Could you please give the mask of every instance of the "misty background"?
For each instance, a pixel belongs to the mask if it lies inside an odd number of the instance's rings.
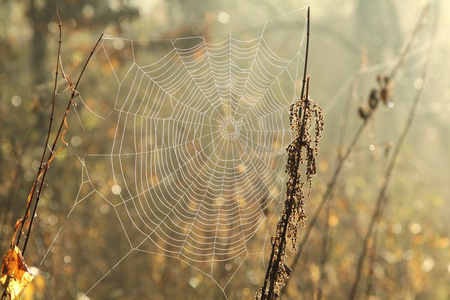
[[[307,199],[307,210],[312,215],[333,174],[339,158],[362,121],[357,109],[365,103],[371,89],[377,87],[377,74],[390,74],[428,1],[361,0],[287,1],[200,1],[196,0],[112,1],[64,1],[48,0],[4,1],[0,3],[0,148],[0,248],[4,254],[8,249],[16,220],[23,216],[27,198],[37,170],[45,141],[50,114],[58,40],[58,29],[55,8],[59,10],[63,26],[61,58],[66,76],[77,78],[85,60],[101,33],[137,40],[166,39],[223,33],[268,21],[307,5],[311,7],[311,46],[309,55],[310,95],[324,110],[326,123],[318,158],[318,175],[314,178],[311,197]],[[354,151],[344,165],[326,210],[322,214],[290,279],[284,299],[345,299],[349,293],[362,243],[386,169],[417,92],[423,87],[423,93],[412,126],[399,155],[386,194],[387,204],[383,211],[358,292],[362,299],[448,299],[450,292],[450,223],[449,186],[450,112],[449,43],[448,36],[450,4],[444,1],[431,1],[430,10],[405,61],[401,66],[390,91],[390,105],[381,107],[369,121]],[[260,259],[244,262],[224,292],[209,277],[184,263],[164,256],[136,253],[108,274],[124,249],[121,235],[95,203],[84,203],[79,206],[81,211],[68,223],[67,216],[79,192],[82,170],[78,154],[82,152],[78,135],[84,130],[80,125],[84,106],[79,102],[76,110],[69,113],[67,138],[69,145],[51,164],[25,258],[38,274],[26,291],[23,299],[83,299],[83,293],[103,275],[109,274],[86,296],[92,299],[222,299],[226,293],[228,299],[252,299],[264,280],[265,268]],[[81,92],[107,97],[112,84],[87,67],[85,80],[80,83]],[[56,124],[60,123],[67,101],[66,84],[61,80],[55,114]],[[46,254],[59,229],[65,225],[72,231]],[[428,77],[424,82],[421,76],[430,46],[433,50]],[[290,32],[294,26],[280,22],[280,32]],[[435,20],[438,24],[434,42],[429,42]],[[101,178],[105,167],[99,162],[96,176]],[[279,45],[290,44],[280,33]],[[263,243],[265,236],[255,236],[255,243]],[[96,124],[83,123],[90,131]]]

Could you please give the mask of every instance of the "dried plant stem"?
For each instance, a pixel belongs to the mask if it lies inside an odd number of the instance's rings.
[[[56,10],[57,20],[58,18],[59,35],[57,55],[55,75],[52,102],[51,112],[49,125],[42,155],[37,175],[29,195],[26,208],[25,213],[23,218],[18,232],[22,232],[25,222],[29,217],[30,212],[30,208],[32,203],[30,196],[34,195],[37,187],[39,183],[39,178],[43,171],[44,167],[44,161],[47,151],[47,147],[49,140],[53,123],[54,117],[54,112],[56,99],[58,79],[60,61],[60,57],[62,40],[62,25],[58,10]],[[19,234],[15,243],[15,245],[19,245],[21,234]],[[32,216],[30,222],[31,223],[34,216]],[[29,234],[29,229],[26,235],[27,237]],[[27,239],[25,243],[26,246]],[[41,186],[42,188],[42,181]]]
[[[437,26],[437,21],[435,17],[432,31],[430,37],[430,46],[428,50],[426,61],[421,74],[422,83],[416,93],[411,107],[409,113],[408,118],[400,135],[397,143],[394,149],[392,157],[385,174],[382,187],[379,192],[375,206],[375,209],[373,213],[366,233],[363,242],[362,252],[359,257],[357,266],[356,275],[350,291],[348,299],[351,300],[355,299],[358,286],[361,279],[361,275],[366,256],[368,251],[371,238],[375,229],[375,226],[379,220],[382,214],[387,201],[385,194],[388,186],[401,149],[410,129],[416,113],[418,105],[422,96],[424,86],[427,80],[433,47],[433,42]],[[428,12],[428,5],[426,9]]]
[[[428,2],[425,7],[424,7],[415,27],[413,31],[403,47],[402,48],[400,52],[400,57],[396,64],[392,70],[389,77],[392,79],[396,76],[403,63],[407,60],[407,55],[410,51],[425,21],[429,11],[430,3]]]
[[[286,275],[286,270],[281,270],[280,268],[282,261],[284,264],[285,251],[289,232],[293,229],[288,226],[293,226],[291,223],[294,218],[296,223],[294,227],[298,226],[298,222],[302,220],[304,216],[302,203],[299,204],[295,202],[302,202],[304,197],[300,181],[299,166],[302,160],[302,147],[307,146],[305,140],[310,111],[309,110],[310,103],[309,96],[309,79],[306,78],[308,65],[310,26],[310,9],[308,6],[307,17],[307,27],[306,44],[305,63],[303,73],[303,77],[301,95],[302,104],[297,107],[298,111],[294,112],[291,111],[291,123],[292,121],[292,113],[296,114],[301,123],[298,135],[292,143],[290,152],[296,151],[296,154],[290,153],[287,166],[287,171],[289,174],[288,191],[286,195],[285,210],[277,226],[277,233],[272,242],[272,248],[265,278],[261,291],[260,300],[270,299],[271,300],[279,298],[279,289],[282,287],[276,287],[279,283],[279,277]],[[288,168],[293,168],[289,172]],[[296,237],[290,237],[292,240]]]
[[[311,219],[308,223],[308,227],[303,235],[298,247],[298,251],[293,261],[292,266],[293,271],[298,263],[307,241],[311,232],[314,227],[323,208],[326,202],[327,202],[331,195],[340,173],[344,164],[347,160],[350,155],[353,151],[363,131],[367,124],[367,119],[363,121],[363,122],[353,136],[352,140],[343,156],[339,157],[337,166],[330,181],[319,205],[315,211]],[[282,291],[282,294],[284,294],[289,281],[287,281],[285,287]]]
[[[305,95],[305,89],[307,78],[307,73],[308,61],[309,53],[310,33],[310,8],[308,5],[307,12],[307,32],[306,45],[305,58],[305,62],[303,75],[302,84],[301,97],[302,99]]]
[[[39,182],[41,175],[46,172],[47,167],[44,166],[44,160],[46,155],[47,147],[49,140],[54,117],[54,113],[57,90],[58,76],[59,71],[60,57],[62,38],[62,25],[59,14],[58,9],[56,12],[58,20],[59,35],[56,66],[52,102],[51,113],[49,125],[45,143],[44,148],[36,178],[27,199],[27,204],[24,216],[21,220],[18,228],[16,224],[15,232],[12,239],[11,246],[16,245],[18,246],[20,241],[22,231],[25,224],[25,221],[29,218],[33,195],[35,195],[37,186],[38,186],[40,182],[40,186],[37,197],[37,202],[39,198],[40,190],[42,189],[43,181]],[[24,253],[29,238],[30,232],[36,209],[37,203],[30,219],[29,226],[26,235],[24,245],[22,250],[22,254]],[[6,288],[2,295],[1,300],[6,299],[7,295]],[[16,234],[18,231],[17,240],[15,241]]]
[[[268,299],[276,299],[275,292],[277,277],[280,272],[280,263],[284,255],[287,242],[287,236],[289,221],[294,213],[292,208],[294,204],[293,203],[298,199],[295,199],[295,189],[289,189],[285,206],[285,211],[278,224],[277,229],[277,236],[275,239],[279,237],[282,240],[276,245],[275,241],[272,241],[272,250],[267,271],[265,280],[263,286],[261,300]],[[309,100],[308,99],[308,85],[307,88],[306,96],[303,100],[305,101],[305,107],[301,121],[300,137],[304,136],[306,128],[307,116],[308,111],[307,109]],[[296,164],[293,168],[296,168],[292,182],[293,186],[299,183],[298,170],[300,161],[299,161],[301,153],[299,151]],[[269,283],[269,288],[266,293],[267,285]]]
[[[22,251],[23,254],[26,248],[29,237],[30,232],[39,201],[41,192],[44,185],[44,180],[49,166],[53,159],[63,150],[64,150],[67,144],[64,140],[64,136],[68,129],[67,120],[67,116],[72,107],[74,103],[73,101],[78,95],[77,88],[81,78],[94,52],[102,38],[104,34],[102,34],[96,43],[85,63],[81,72],[79,76],[75,86],[72,86],[72,83],[69,78],[64,77],[68,82],[72,91],[71,96],[69,100],[62,120],[56,135],[48,157],[47,161],[42,169],[38,174],[35,184],[38,183],[40,188],[37,191],[36,199],[33,211],[30,218],[30,223],[27,232],[26,237]],[[56,146],[60,138],[64,144],[62,148],[56,151],[55,152]],[[56,95],[56,83],[55,88],[54,95]],[[47,140],[46,146],[48,143],[48,135]],[[53,119],[53,114],[51,119]],[[50,130],[48,134],[50,134]]]
[[[355,133],[348,147],[343,155],[339,155],[337,165],[330,180],[319,204],[308,224],[308,227],[303,235],[299,245],[297,254],[294,259],[292,266],[293,271],[295,269],[300,259],[302,253],[312,231],[325,204],[331,196],[340,173],[344,164],[354,150],[357,143],[362,133],[368,122],[369,118],[365,118]],[[407,59],[407,55],[410,51],[424,23],[426,14],[428,13],[429,3],[423,10],[421,15],[412,33],[406,42],[401,52],[396,64],[390,74],[390,82],[393,82],[398,73],[398,71]],[[286,293],[287,288],[286,287],[282,290],[282,294]],[[289,281],[287,281],[286,286],[288,285]]]
[[[103,36],[103,33],[100,37],[92,50],[81,71],[75,86],[72,85],[72,81],[63,74],[62,75],[65,80],[69,83],[72,92],[65,112],[57,133],[55,137],[46,162],[44,162],[46,156],[54,118],[54,114],[58,83],[59,67],[61,64],[61,58],[60,58],[62,39],[62,23],[58,11],[56,11],[58,21],[59,35],[57,57],[52,102],[51,112],[48,130],[39,168],[32,187],[28,197],[24,217],[18,221],[15,227],[11,243],[11,247],[18,246],[27,220],[28,221],[26,230],[25,239],[21,252],[24,255],[29,239],[33,223],[40,198],[41,193],[45,184],[45,178],[48,168],[53,160],[60,152],[64,150],[67,144],[64,140],[64,136],[68,129],[67,116],[74,103],[73,100],[79,95],[76,90],[83,74],[90,60]],[[60,138],[64,144],[63,147],[55,151],[57,144]],[[2,295],[1,300],[6,299],[7,295],[6,288]],[[31,207],[33,203],[33,199],[35,198],[33,210]]]
[[[372,243],[369,260],[369,266],[372,266],[373,264],[376,260],[377,252],[377,248],[379,233],[379,231],[375,231],[373,236]],[[370,268],[367,280],[367,283],[365,291],[365,299],[370,300],[370,296],[373,286],[374,275],[374,271],[373,268]]]
[[[330,252],[331,245],[332,239],[328,238],[332,230],[329,223],[330,212],[331,208],[330,205],[327,205],[325,216],[325,226],[324,230],[325,234],[323,236],[322,243],[321,256],[319,265],[320,271],[320,277],[317,286],[318,288],[317,293],[316,300],[322,300],[324,282],[326,277],[325,265],[328,260]]]
[[[303,214],[296,216],[299,211],[294,211],[297,201],[303,201],[303,193],[300,181],[299,166],[302,160],[302,147],[307,146],[304,138],[306,134],[309,117],[308,118],[309,110],[309,78],[307,78],[307,66],[309,51],[310,23],[310,9],[308,6],[307,13],[307,33],[305,61],[302,84],[301,97],[302,104],[297,107],[299,111],[291,113],[296,114],[301,123],[299,130],[299,134],[291,145],[295,145],[296,141],[300,143],[295,151],[298,151],[295,157],[290,157],[293,161],[288,161],[288,169],[290,163],[293,163],[288,184],[288,188],[285,205],[285,210],[277,226],[277,233],[272,242],[272,250],[260,296],[257,294],[256,298],[260,297],[261,300],[276,299],[279,297],[279,291],[280,287],[275,286],[279,283],[279,277],[286,273],[286,270],[281,270],[280,267],[282,262],[284,263],[285,250],[287,242],[289,229],[290,223],[292,219],[303,219]],[[296,209],[302,211],[302,203]]]

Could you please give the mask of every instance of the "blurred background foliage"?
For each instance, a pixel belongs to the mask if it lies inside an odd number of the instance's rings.
[[[325,111],[326,125],[319,158],[319,174],[314,180],[313,194],[307,203],[310,214],[314,211],[337,163],[338,152],[346,145],[360,123],[357,110],[375,84],[376,73],[387,71],[413,29],[426,1],[363,0],[287,1],[235,1],[163,0],[141,1],[112,0],[108,1],[2,0],[0,4],[0,105],[1,150],[0,157],[0,249],[6,254],[16,219],[22,217],[28,193],[38,167],[49,119],[58,37],[55,8],[59,10],[63,24],[63,40],[61,57],[66,75],[76,78],[88,54],[102,32],[133,39],[172,38],[226,32],[270,19],[306,5],[311,5],[311,51],[310,56],[311,96]],[[429,78],[411,131],[402,150],[386,195],[389,201],[377,230],[377,250],[364,272],[359,294],[368,293],[366,299],[448,299],[450,295],[450,218],[449,151],[450,99],[449,46],[448,36],[450,4],[442,0],[437,14],[431,13],[428,18],[440,18]],[[392,91],[393,108],[383,108],[371,121],[339,178],[330,203],[310,239],[300,262],[295,268],[285,299],[314,299],[320,290],[324,299],[345,299],[349,292],[362,242],[390,155],[387,145],[395,145],[416,92],[420,85],[420,73],[425,60],[431,21],[427,20],[410,57],[403,67]],[[120,226],[112,225],[96,216],[106,212],[91,202],[82,205],[83,217],[72,223],[72,236],[52,248],[53,255],[40,266],[41,271],[27,291],[23,299],[70,299],[81,297],[73,285],[88,287],[111,268],[110,261],[117,262],[127,247],[118,242]],[[221,299],[223,294],[210,278],[181,262],[167,257],[135,253],[119,271],[113,271],[88,295],[94,299]],[[80,185],[81,171],[76,149],[80,142],[77,138],[77,114],[70,113],[68,139],[71,145],[55,161],[50,168],[26,258],[29,266],[38,266],[72,206]],[[250,261],[241,266],[242,270],[226,289],[229,299],[251,299],[261,284],[265,270],[259,261]],[[81,82],[83,90],[93,90],[106,98],[109,84],[98,77]],[[64,111],[68,94],[60,89],[55,116],[58,123]],[[107,250],[94,260],[91,255],[93,243],[104,245]],[[324,239],[329,241],[327,262],[321,264],[321,251]],[[99,125],[86,122],[84,126],[94,128]],[[74,256],[80,264],[69,264]],[[98,129],[99,139],[105,131]],[[102,165],[97,168],[101,178]],[[321,271],[327,275],[321,281]]]

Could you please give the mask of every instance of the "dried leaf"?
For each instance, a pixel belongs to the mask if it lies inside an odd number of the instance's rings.
[[[10,249],[4,257],[2,264],[1,273],[2,275],[0,279],[1,284],[6,288],[6,292],[10,295],[11,299],[18,299],[21,291],[33,280],[34,276],[30,273],[20,250],[17,246],[15,246],[10,248]]]

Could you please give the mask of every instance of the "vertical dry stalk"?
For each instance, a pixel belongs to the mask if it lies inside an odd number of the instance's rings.
[[[291,271],[286,264],[286,247],[289,240],[292,244],[292,252],[294,256],[297,251],[296,247],[298,235],[299,226],[303,227],[307,216],[305,209],[305,196],[310,194],[312,176],[316,174],[316,162],[315,157],[318,153],[318,144],[324,125],[324,116],[321,107],[309,98],[309,76],[306,87],[306,95],[291,106],[290,113],[291,128],[295,134],[295,138],[287,148],[288,158],[286,169],[288,178],[285,205],[283,213],[277,225],[276,235],[271,239],[272,251],[263,287],[257,292],[256,299],[279,299],[284,282],[289,276]],[[300,167],[303,163],[306,165],[305,175],[307,180],[302,180],[302,171]],[[307,193],[304,192],[305,183],[309,185]]]
[[[309,185],[307,194],[309,197],[311,189],[312,177],[317,173],[315,156],[318,154],[318,143],[324,127],[324,116],[321,107],[309,98],[309,77],[306,77],[309,51],[310,21],[310,9],[308,6],[307,15],[307,35],[305,60],[301,98],[296,101],[290,108],[290,122],[292,130],[295,134],[295,138],[287,148],[288,158],[286,168],[288,174],[288,178],[285,204],[283,213],[277,225],[276,234],[271,240],[271,244],[272,250],[263,286],[256,294],[255,299],[259,299],[263,300],[268,299],[280,299],[281,291],[292,271],[286,264],[286,247],[289,240],[292,242],[292,255],[297,254],[297,242],[299,225],[304,227],[307,216],[305,209],[305,197],[304,186],[306,182]],[[305,169],[306,180],[302,180],[302,170],[299,166],[305,163]]]

